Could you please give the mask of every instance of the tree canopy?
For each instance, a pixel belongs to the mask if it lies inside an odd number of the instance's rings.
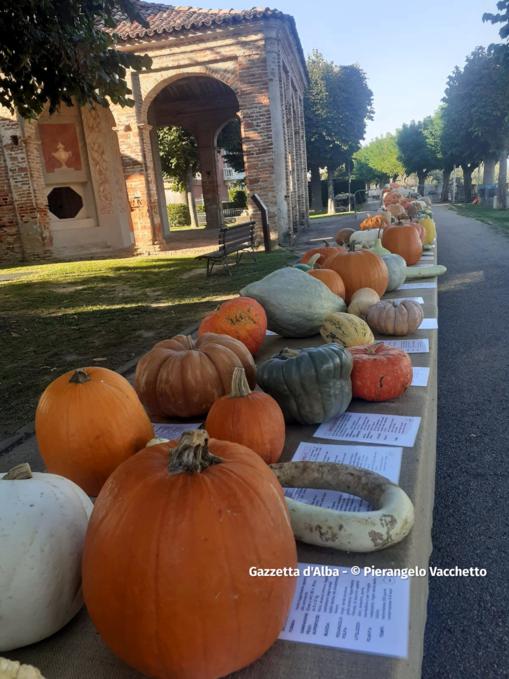
[[[164,176],[174,181],[178,189],[183,190],[186,186],[190,173],[195,174],[198,169],[198,148],[194,137],[180,126],[170,126],[158,129],[158,143],[162,169]]]
[[[150,57],[119,51],[115,48],[114,27],[123,16],[145,25],[145,20],[139,15],[133,0],[2,0],[0,7],[0,105],[27,118],[37,117],[49,102],[50,113],[55,111],[61,101],[71,106],[73,99],[80,105],[95,103],[105,106],[109,101],[124,106],[133,104],[125,78],[128,68],[141,69],[150,66]]]
[[[358,65],[338,66],[324,58],[320,52],[314,50],[307,60],[309,79],[309,85],[305,100],[305,112],[308,161],[310,166],[330,167],[333,171],[352,157],[353,153],[358,149],[365,133],[366,120],[373,118],[372,93],[367,84],[366,75]]]
[[[396,139],[399,151],[399,157],[407,173],[417,173],[421,189],[427,174],[431,171],[441,166],[441,161],[437,154],[438,148],[436,143],[433,117],[429,116],[418,122],[413,121],[408,124],[404,124],[400,130],[398,130]]]
[[[371,181],[384,182],[404,173],[404,168],[398,157],[399,152],[395,135],[389,133],[384,136],[375,139],[368,144],[357,151],[354,155],[355,169],[355,173],[357,177],[366,181]]]

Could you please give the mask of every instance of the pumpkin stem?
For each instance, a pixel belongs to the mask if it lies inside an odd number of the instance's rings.
[[[212,465],[223,462],[223,459],[210,453],[208,449],[208,442],[209,438],[208,433],[204,430],[191,430],[183,433],[176,448],[171,451],[168,468],[169,474],[176,474],[184,472],[191,473],[200,473]]]
[[[87,382],[91,380],[91,378],[84,368],[81,368],[74,371],[73,375],[70,377],[69,382],[71,383],[82,384]]]
[[[231,390],[229,397],[232,398],[236,398],[248,396],[252,393],[247,380],[244,368],[239,367],[235,367],[232,375]]]
[[[280,351],[277,357],[280,358],[284,359],[295,358],[300,355],[300,351],[286,347]]]
[[[185,335],[184,338],[188,349],[193,349],[194,347],[193,339],[191,335]]]
[[[28,479],[32,478],[32,473],[30,465],[27,463],[22,463],[15,466],[8,471],[0,480],[21,480]]]

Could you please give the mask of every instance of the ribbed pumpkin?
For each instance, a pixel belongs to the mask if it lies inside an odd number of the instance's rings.
[[[239,297],[226,301],[215,310],[203,318],[198,329],[198,335],[200,336],[208,332],[227,335],[243,342],[252,354],[256,353],[262,345],[265,339],[267,327],[267,317],[264,309],[260,303],[250,297]]]
[[[369,401],[382,401],[397,398],[403,394],[412,382],[413,372],[411,361],[409,356],[405,351],[385,345],[381,342],[367,346],[351,347],[349,350],[353,357],[352,384],[352,393],[354,398],[359,398]]]
[[[299,260],[299,263],[307,264],[314,255],[318,254],[319,258],[315,261],[318,266],[323,266],[324,261],[327,257],[331,256],[332,253],[337,254],[342,251],[344,251],[343,248],[338,247],[334,246],[323,246],[321,247],[313,248],[307,251],[303,254]]]
[[[329,344],[321,346],[299,349],[286,348],[257,367],[257,378],[260,386],[274,397],[279,404],[287,421],[295,421],[305,424],[314,424],[323,422],[346,410],[351,400],[351,389],[350,374],[353,360],[347,350],[337,344]]]
[[[345,285],[340,275],[335,271],[331,269],[325,269],[313,269],[307,272],[308,274],[319,280],[323,283],[335,294],[344,299],[345,295]]]
[[[412,300],[404,300],[400,301],[392,300],[384,300],[369,308],[366,318],[369,326],[376,332],[380,334],[394,336],[404,336],[415,332],[422,322],[424,315],[422,307],[420,304]]]
[[[360,230],[387,228],[390,224],[390,219],[386,214],[378,213],[379,214],[372,215],[364,219],[360,224]]]
[[[296,568],[296,547],[282,489],[274,474],[258,455],[238,444],[208,438],[206,430],[184,432],[176,448],[170,442],[145,449],[117,469],[97,499],[87,533],[83,561],[83,590],[87,609],[102,639],[114,653],[140,672],[156,679],[218,679],[247,666],[261,656],[277,639],[289,611],[296,585],[296,577],[251,577],[249,568]]]
[[[341,312],[331,314],[326,318],[320,330],[320,334],[326,342],[338,342],[347,347],[374,343],[374,338],[373,334],[367,323],[361,318],[350,313],[342,313]]]
[[[285,422],[283,414],[277,402],[269,395],[261,391],[251,391],[245,375],[245,371],[241,368],[235,368],[233,373],[231,390],[228,396],[221,397],[214,402],[207,416],[205,427],[210,436],[221,440],[234,442],[243,445],[257,453],[263,460],[269,464],[276,462],[280,457],[285,443]]]
[[[191,336],[178,335],[170,339],[159,342],[139,360],[136,370],[135,385],[141,400],[152,414],[159,416],[187,418],[205,414],[215,400],[229,391],[234,368],[241,367],[245,369],[249,384],[253,387],[256,383],[254,361],[249,351],[242,342],[226,335],[205,333],[195,341]]]
[[[422,254],[422,243],[418,233],[414,227],[406,225],[393,225],[384,231],[382,239],[382,244],[393,253],[398,254],[404,258],[408,267],[418,262]]]
[[[374,289],[381,296],[386,292],[388,281],[388,273],[387,268],[381,257],[366,250],[362,251],[348,252],[337,256],[327,261],[328,266],[340,275],[345,285],[345,300],[349,302],[354,292],[359,289],[368,287]]]
[[[88,367],[65,373],[53,381],[41,395],[36,411],[35,420],[36,437],[40,453],[49,472],[63,476],[75,482],[89,495],[96,496],[111,472],[123,461],[143,448],[154,435],[152,425],[134,390],[126,379],[114,371],[100,367]]]

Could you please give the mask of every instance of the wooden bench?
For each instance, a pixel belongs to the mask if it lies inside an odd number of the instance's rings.
[[[236,263],[238,264],[244,251],[248,251],[256,261],[255,240],[255,221],[249,221],[227,227],[224,227],[219,230],[218,239],[218,249],[213,252],[200,255],[195,259],[205,259],[207,263],[207,276],[210,276],[215,264],[222,262],[224,270],[231,276],[230,267],[228,261],[228,256],[232,254],[236,254]]]

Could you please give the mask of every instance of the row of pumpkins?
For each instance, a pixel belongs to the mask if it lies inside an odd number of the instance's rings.
[[[264,653],[279,636],[294,595],[295,577],[249,577],[249,568],[288,568],[297,566],[295,538],[322,545],[298,502],[288,511],[280,481],[290,479],[295,486],[317,487],[319,474],[341,474],[340,465],[301,468],[298,463],[277,464],[285,443],[285,422],[320,423],[346,410],[353,396],[373,401],[398,398],[412,382],[412,366],[407,353],[374,341],[373,332],[399,336],[415,331],[422,319],[422,307],[408,300],[400,304],[379,300],[386,290],[397,288],[405,279],[418,242],[422,253],[422,235],[415,226],[397,225],[384,228],[385,253],[365,249],[327,248],[307,252],[296,267],[282,268],[243,289],[240,297],[228,301],[202,320],[196,338],[180,335],[156,344],[137,364],[135,390],[122,376],[105,368],[91,367],[68,372],[51,383],[41,396],[36,413],[36,436],[48,473],[35,473],[24,463],[0,477],[0,532],[3,537],[0,566],[0,651],[8,651],[41,640],[64,626],[80,610],[83,596],[92,619],[105,643],[123,660],[146,675],[160,679],[217,679],[249,664]],[[386,547],[404,538],[413,523],[413,506],[401,489],[402,509],[385,540],[370,546],[369,535],[383,535],[387,516],[377,517],[375,512],[340,518],[344,534],[333,547],[362,551]],[[268,328],[284,337],[306,337],[321,333],[324,345],[284,350],[256,367],[253,358],[264,342]],[[206,415],[205,429],[187,432],[177,441],[156,440],[147,411],[155,417],[188,418]],[[359,488],[375,488],[374,497],[380,497],[380,477],[360,470]],[[336,489],[346,490],[342,478]],[[88,496],[97,496],[94,507]]]

